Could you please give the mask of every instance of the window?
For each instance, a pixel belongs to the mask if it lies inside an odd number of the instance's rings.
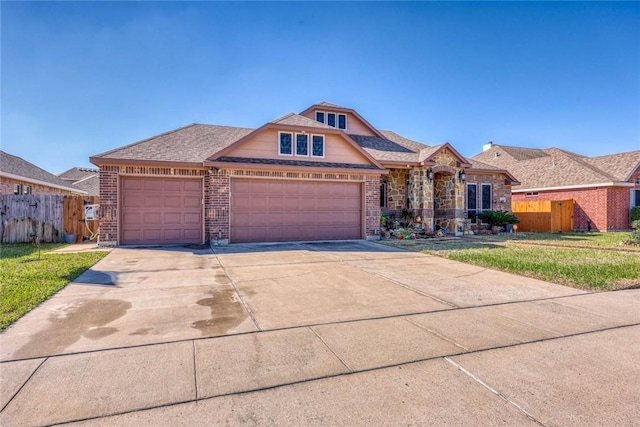
[[[481,209],[484,210],[491,210],[492,208],[492,188],[491,184],[482,184],[482,194]]]
[[[21,195],[22,193],[22,185],[20,184],[14,184],[13,188],[14,190],[14,195]]]
[[[316,121],[326,124],[332,127],[336,127],[342,130],[347,130],[347,115],[343,113],[339,113],[320,111],[316,111]]]
[[[475,221],[477,216],[477,184],[473,183],[474,184],[467,184],[467,203],[468,219]]]
[[[336,127],[336,114],[334,113],[327,113],[327,125],[334,127]]]
[[[526,192],[525,195],[525,197],[534,197],[538,196],[538,192]]]
[[[308,135],[306,134],[296,134],[296,156],[308,156],[309,154],[309,148]]]
[[[24,186],[23,193],[27,195],[33,194],[32,193],[32,187],[30,186]]]
[[[320,135],[312,135],[312,151],[311,155],[314,157],[324,157],[324,136]]]
[[[293,151],[292,142],[293,137],[292,133],[280,132],[279,135],[279,155],[293,155]]]
[[[346,130],[346,115],[344,114],[338,114],[338,128],[342,130]]]
[[[380,186],[380,207],[385,208],[387,207],[387,184],[386,182],[382,182]]]
[[[634,190],[635,192],[635,202],[634,206],[640,206],[640,190]]]

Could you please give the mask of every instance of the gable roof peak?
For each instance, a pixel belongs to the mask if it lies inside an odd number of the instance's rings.
[[[332,103],[330,103],[326,101],[322,101],[319,103],[315,105],[327,107],[334,108],[348,109],[348,108],[343,106]]]
[[[289,125],[293,126],[310,127],[318,128],[335,130],[335,128],[295,113],[289,113],[268,123],[274,124]]]

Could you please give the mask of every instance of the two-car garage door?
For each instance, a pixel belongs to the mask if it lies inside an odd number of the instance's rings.
[[[303,181],[232,178],[230,193],[230,243],[355,239],[362,239],[362,182]],[[203,233],[202,179],[122,176],[120,180],[120,244],[179,244],[204,242]]]
[[[121,177],[120,181],[121,197],[120,203],[121,209],[120,225],[121,235],[121,244],[170,244],[203,243],[203,232],[202,179],[176,178]]]
[[[362,239],[362,184],[357,182],[290,181],[280,180],[235,178],[231,180],[231,199],[230,238],[232,243],[317,240]]]

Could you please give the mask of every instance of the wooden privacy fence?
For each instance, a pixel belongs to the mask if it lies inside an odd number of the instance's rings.
[[[0,210],[0,242],[5,243],[22,243],[34,241],[34,236],[38,236],[42,242],[62,242],[64,232],[76,234],[76,243],[85,240],[96,239],[95,233],[98,226],[98,221],[84,222],[84,204],[99,204],[99,198],[95,196],[33,195],[2,195]]]
[[[568,232],[573,230],[573,220],[574,204],[573,200],[551,201],[544,201],[534,200],[532,201],[512,201],[512,212],[519,218],[518,230],[532,232]]]

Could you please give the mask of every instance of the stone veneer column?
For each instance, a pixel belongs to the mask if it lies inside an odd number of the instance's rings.
[[[218,242],[218,238],[220,233],[220,243],[228,243],[230,234],[230,219],[229,215],[230,207],[230,178],[225,170],[211,171],[205,178],[206,185],[205,194],[205,239],[213,243]]]

